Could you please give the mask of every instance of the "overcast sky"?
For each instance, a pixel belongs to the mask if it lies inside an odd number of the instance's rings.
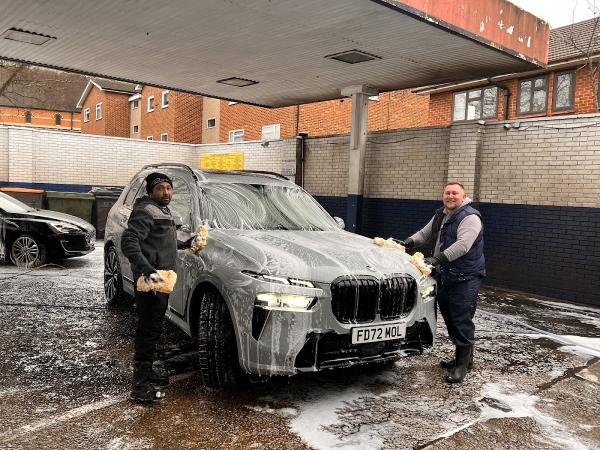
[[[508,0],[512,3],[526,10],[543,19],[549,23],[551,28],[555,28],[591,18],[598,14],[598,10],[600,6],[600,0]],[[592,14],[592,10],[596,10],[596,14]]]

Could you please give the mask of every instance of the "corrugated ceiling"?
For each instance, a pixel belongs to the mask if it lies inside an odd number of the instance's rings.
[[[12,28],[53,37],[41,46],[0,38],[0,57],[117,79],[164,87],[267,106],[283,106],[341,97],[340,89],[349,85],[366,84],[385,91],[528,70],[538,66],[517,55],[507,53],[403,12],[368,0],[242,0],[214,1],[180,0],[173,2],[158,0],[103,0],[93,1],[60,0],[44,1],[23,0],[19,1],[0,0],[0,35]],[[324,57],[351,49],[359,49],[381,58],[353,65]],[[216,81],[236,76],[259,82],[247,87],[227,86]]]

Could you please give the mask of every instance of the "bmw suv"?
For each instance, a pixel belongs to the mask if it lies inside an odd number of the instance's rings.
[[[168,303],[167,318],[197,341],[200,368],[204,384],[210,387],[225,387],[239,383],[249,376],[287,375],[366,363],[388,361],[424,352],[432,347],[436,325],[435,303],[436,283],[432,277],[423,277],[404,252],[374,245],[373,240],[343,230],[343,220],[332,217],[302,188],[279,174],[247,171],[202,171],[180,164],[160,164],[145,167],[135,175],[109,213],[106,227],[104,285],[106,300],[111,306],[126,302],[134,292],[131,268],[121,249],[121,239],[135,200],[146,193],[144,177],[157,169],[172,177],[175,192],[170,207],[179,224],[178,239],[185,243],[201,223],[209,228],[206,247],[195,255],[183,249],[178,251],[177,283]]]

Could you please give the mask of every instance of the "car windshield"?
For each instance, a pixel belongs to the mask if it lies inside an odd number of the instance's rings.
[[[208,222],[209,227],[224,229],[279,230],[302,230],[321,231],[338,229],[337,223],[320,206],[310,195],[300,188],[293,187],[253,184],[215,183],[209,183],[202,186],[202,195],[200,201],[202,219]]]
[[[0,192],[0,209],[8,213],[22,213],[27,212],[32,210],[32,208],[20,201],[4,193]]]

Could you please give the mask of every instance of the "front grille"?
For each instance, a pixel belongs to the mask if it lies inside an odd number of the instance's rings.
[[[364,323],[374,321],[378,312],[382,320],[393,320],[408,315],[415,305],[417,290],[416,279],[406,275],[399,275],[381,281],[373,277],[340,277],[331,284],[332,307],[333,313],[338,321],[342,323]]]

